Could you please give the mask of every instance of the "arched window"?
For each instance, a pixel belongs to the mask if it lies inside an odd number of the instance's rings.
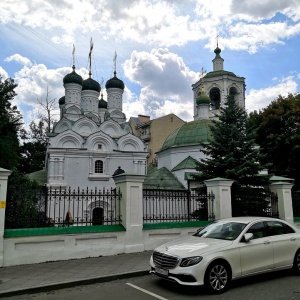
[[[231,87],[229,91],[229,95],[235,96],[237,93],[237,89],[235,87]]]
[[[96,160],[95,163],[95,173],[103,173],[103,161],[101,160]]]
[[[209,96],[211,100],[211,107],[214,111],[214,109],[219,109],[220,107],[221,98],[220,94],[220,90],[217,88],[215,87],[210,90]]]

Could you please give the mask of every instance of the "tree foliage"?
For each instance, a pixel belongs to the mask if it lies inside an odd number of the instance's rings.
[[[201,181],[218,177],[234,180],[238,186],[265,186],[268,182],[268,176],[263,176],[259,175],[259,171],[263,170],[267,166],[260,164],[262,156],[255,142],[255,131],[248,124],[248,116],[244,109],[237,104],[232,96],[228,96],[224,106],[220,108],[220,112],[217,120],[213,120],[210,128],[213,138],[210,143],[202,143],[202,150],[206,157],[197,164],[196,170],[200,172],[197,176]]]
[[[33,172],[38,171],[44,168],[47,143],[46,131],[47,129],[43,121],[40,120],[38,124],[32,121],[29,126],[30,131],[27,132],[27,138],[22,145],[20,149],[21,153],[21,158],[19,166],[19,170],[24,173],[28,174]]]
[[[262,111],[250,113],[250,118],[251,126],[256,129],[257,133],[256,141],[261,147],[262,151],[264,154],[263,162],[267,163],[271,161],[272,165],[270,172],[276,175],[289,177],[295,179],[296,186],[300,187],[300,105],[300,93],[294,95],[290,94],[286,97],[280,95],[265,108]]]
[[[0,75],[0,167],[8,169],[12,169],[17,166],[19,159],[19,136],[23,133],[22,126],[22,117],[16,106],[11,103],[16,95],[15,88],[18,86],[15,84],[13,79],[9,78],[3,81]]]
[[[7,201],[6,213],[5,218],[5,229],[22,228],[29,228],[38,227],[42,224],[47,227],[46,216],[44,210],[44,206],[45,206],[41,200],[40,193],[41,193],[40,188],[37,182],[31,180],[25,175],[14,169],[8,180]]]

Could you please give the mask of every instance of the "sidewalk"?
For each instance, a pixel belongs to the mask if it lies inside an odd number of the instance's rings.
[[[145,275],[149,273],[149,262],[152,251],[145,251],[145,252],[90,258],[44,263],[0,268],[0,298],[4,296],[13,295],[31,292],[44,291],[52,289],[76,286],[83,284],[87,284],[101,282],[130,277]]]

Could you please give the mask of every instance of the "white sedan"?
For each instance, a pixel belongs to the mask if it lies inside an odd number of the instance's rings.
[[[256,217],[238,217],[216,221],[209,225],[198,231],[192,236],[176,240],[165,244],[156,248],[151,256],[150,263],[151,268],[150,272],[164,279],[171,280],[183,285],[205,285],[212,293],[220,293],[226,290],[231,280],[247,276],[283,269],[293,268],[296,274],[300,275],[300,230],[294,226],[280,219]]]

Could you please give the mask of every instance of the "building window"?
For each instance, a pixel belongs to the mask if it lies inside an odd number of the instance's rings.
[[[102,148],[102,144],[98,144],[98,150],[101,150]]]
[[[95,163],[95,173],[103,173],[103,161],[101,160],[96,160]]]
[[[173,122],[173,117],[171,117],[171,122]]]

